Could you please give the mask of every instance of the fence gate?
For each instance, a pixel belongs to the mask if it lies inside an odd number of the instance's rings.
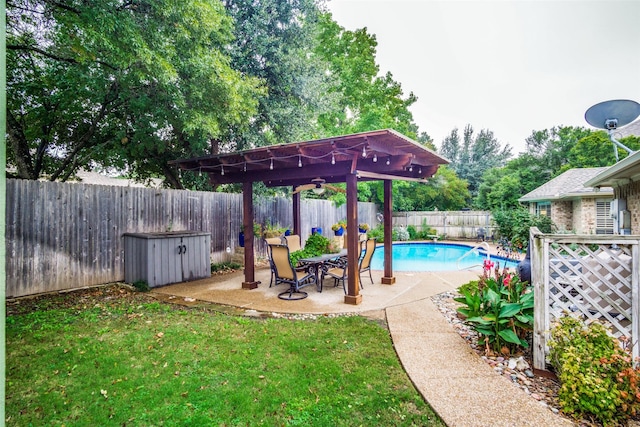
[[[626,337],[631,344],[634,361],[639,355],[638,339],[639,334],[639,302],[638,298],[639,276],[639,249],[640,241],[638,236],[574,235],[543,234],[536,228],[531,228],[531,249],[532,282],[535,294],[533,349],[534,368],[539,369],[546,369],[547,342],[554,321],[567,314],[583,317],[587,322],[596,321],[604,322],[616,337]]]

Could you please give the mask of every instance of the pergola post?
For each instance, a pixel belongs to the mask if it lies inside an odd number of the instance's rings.
[[[292,194],[293,206],[293,234],[301,236],[301,196],[300,192]]]
[[[245,234],[244,265],[245,280],[242,284],[242,289],[254,289],[258,287],[259,282],[255,282],[255,272],[254,243],[253,222],[254,216],[252,195],[253,189],[253,182],[243,182],[243,226]]]
[[[397,279],[393,276],[392,261],[392,180],[384,180],[384,202],[383,207],[384,241],[384,275],[381,280],[381,284],[394,284]]]
[[[345,303],[350,304],[357,305],[362,302],[362,296],[359,292],[359,283],[358,264],[360,253],[359,241],[357,207],[357,176],[354,172],[346,176],[347,215],[347,275],[348,279],[347,294],[344,299]]]

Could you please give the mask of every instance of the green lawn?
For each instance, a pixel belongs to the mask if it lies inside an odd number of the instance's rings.
[[[206,426],[371,426],[444,426],[415,389],[400,365],[387,330],[375,322],[361,317],[322,318],[315,320],[263,319],[230,316],[203,309],[186,309],[154,301],[142,294],[133,295],[119,290],[117,296],[84,298],[66,297],[64,304],[44,298],[21,310],[8,309],[6,353],[6,425],[125,426]]]

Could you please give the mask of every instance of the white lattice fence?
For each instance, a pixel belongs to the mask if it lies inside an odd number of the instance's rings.
[[[633,345],[633,356],[638,358],[639,316],[638,290],[639,282],[639,247],[640,241],[637,236],[555,235],[544,235],[534,227],[531,231],[532,249],[531,253],[532,281],[535,293],[534,334],[534,367],[538,369],[546,369],[547,340],[554,321],[567,313],[581,316],[588,321],[598,321],[606,323],[616,337],[627,337]]]

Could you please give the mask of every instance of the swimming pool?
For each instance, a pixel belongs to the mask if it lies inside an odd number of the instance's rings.
[[[467,253],[473,247],[461,244],[439,243],[393,243],[392,248],[393,271],[454,271],[471,267],[476,265],[475,269],[480,269],[483,262],[486,258],[486,251],[482,248],[476,249],[458,263],[459,259]],[[384,270],[384,250],[380,245],[373,254],[371,268],[377,270]],[[492,255],[490,259],[502,268],[506,265],[514,272],[519,261],[513,261]]]

